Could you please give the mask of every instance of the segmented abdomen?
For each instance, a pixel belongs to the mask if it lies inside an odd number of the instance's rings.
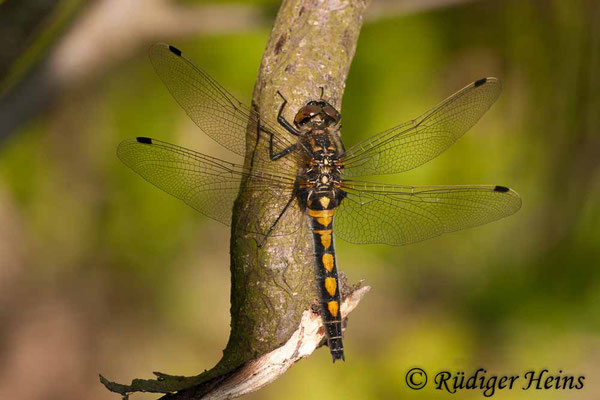
[[[309,225],[313,238],[314,251],[316,275],[320,298],[321,310],[321,314],[325,328],[329,348],[334,362],[339,359],[344,360],[340,306],[340,297],[333,239],[333,223],[334,209],[318,209],[308,208]]]

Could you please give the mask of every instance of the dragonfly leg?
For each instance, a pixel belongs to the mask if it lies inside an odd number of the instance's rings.
[[[269,153],[271,161],[275,161],[287,155],[301,146],[298,142],[282,150],[278,153],[274,153],[274,142],[273,144],[275,134],[274,132],[260,124],[260,118],[257,121],[257,138],[256,142],[257,147],[260,136],[261,131],[266,133],[270,136],[269,143]],[[251,167],[254,162],[254,155],[252,158]]]
[[[301,142],[298,142],[285,148],[276,154],[274,151],[274,137],[277,134],[270,129],[261,125],[260,122],[260,118],[257,121],[257,143],[260,136],[260,131],[267,133],[270,137],[269,144],[269,152],[271,161],[275,161],[287,155],[302,146]],[[295,128],[292,124],[287,121],[283,115],[283,112],[287,104],[287,100],[278,90],[277,93],[283,100],[278,113],[277,120],[287,131],[296,136],[302,137],[302,133]]]
[[[300,143],[296,143],[282,150],[278,153],[274,153],[273,148],[273,139],[274,137],[271,133],[270,140],[269,151],[271,160],[274,161],[287,155],[293,151],[300,147]]]
[[[287,121],[283,115],[283,111],[285,107],[287,104],[287,99],[278,91],[277,90],[277,94],[281,97],[283,101],[281,105],[278,113],[277,120],[287,131],[296,136],[302,136],[301,132],[296,129],[292,124]]]
[[[262,240],[258,245],[259,248],[263,246],[268,238],[270,236],[277,224],[283,216],[296,197],[296,191],[294,191],[290,197],[289,201],[287,203],[284,207],[281,212],[276,219],[267,232]]]

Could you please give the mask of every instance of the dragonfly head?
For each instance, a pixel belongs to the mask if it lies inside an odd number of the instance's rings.
[[[341,116],[337,110],[327,102],[323,100],[318,100],[309,102],[299,110],[294,119],[294,124],[301,129],[315,129],[313,128],[322,129],[328,126],[337,124],[341,120]]]

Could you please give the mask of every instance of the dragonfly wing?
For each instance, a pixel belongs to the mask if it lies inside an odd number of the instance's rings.
[[[257,138],[262,138],[262,148],[256,154],[259,160],[270,161],[267,145],[272,132],[274,152],[278,152],[297,143],[297,138],[283,129],[276,123],[262,117],[239,101],[204,71],[196,66],[182,55],[181,51],[170,45],[159,43],[152,46],[149,51],[149,57],[157,73],[175,99],[201,130],[213,139],[231,151],[242,156],[246,155],[246,134],[250,134],[250,143],[255,147],[258,143]],[[287,163],[291,165],[297,161],[293,152],[289,157],[284,157],[278,164]]]
[[[267,211],[260,215],[243,216],[243,221],[237,225],[247,232],[265,234],[276,218],[266,205],[276,197],[290,198],[293,193],[294,179],[283,175],[275,175],[267,173],[255,173],[247,170],[243,167],[178,146],[151,138],[140,137],[123,141],[119,146],[117,152],[119,158],[129,167],[148,181],[164,191],[174,196],[205,215],[227,225],[231,225],[233,204],[241,189],[250,191],[265,204],[256,208]],[[291,232],[278,232],[286,234]]]
[[[498,98],[501,90],[500,82],[495,78],[483,78],[469,85],[448,98],[429,111],[417,118],[378,134],[350,148],[341,157],[344,165],[343,176],[347,177],[396,173],[412,169],[429,161],[436,157],[449,147],[477,122]]]
[[[380,243],[394,245],[402,245],[420,241],[446,233],[485,224],[513,214],[521,208],[521,199],[515,191],[501,186],[430,186],[418,187],[380,184],[365,182],[346,181],[342,183],[342,189],[348,194],[336,212],[335,225],[336,234],[344,240],[354,243]]]

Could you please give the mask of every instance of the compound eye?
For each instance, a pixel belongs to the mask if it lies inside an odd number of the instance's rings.
[[[294,119],[294,123],[297,125],[302,125],[309,121],[312,117],[318,113],[322,109],[317,105],[310,103],[300,109]]]
[[[298,112],[294,119],[294,123],[297,125],[302,125],[310,120],[311,116],[309,113],[303,112],[303,110],[302,110]]]
[[[341,116],[337,110],[332,106],[328,104],[323,107],[323,110],[327,116],[328,116],[336,122],[338,122],[341,118]]]
[[[315,115],[321,111],[321,107],[317,104],[311,104],[309,103],[308,105],[303,108],[307,110],[305,111],[310,114],[311,117]]]

